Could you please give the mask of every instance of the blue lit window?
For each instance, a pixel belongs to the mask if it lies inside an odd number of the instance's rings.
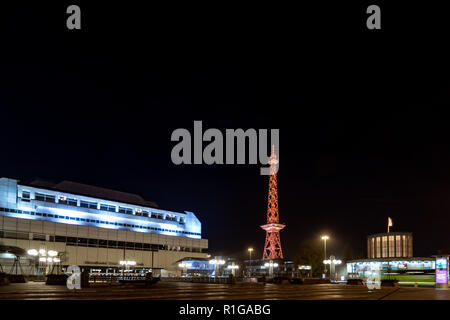
[[[92,209],[97,209],[97,203],[93,202],[84,201],[80,201],[80,207]]]
[[[35,193],[35,200],[39,201],[55,203],[55,196],[51,195],[48,195],[39,193]]]
[[[112,212],[116,212],[116,206],[109,205],[105,204],[100,204],[100,210]]]
[[[68,198],[64,196],[59,196],[58,198],[58,202],[59,204],[63,204],[73,206],[77,206],[77,199],[69,198]]]
[[[28,191],[22,191],[22,201],[29,202],[30,200],[30,192]]]
[[[133,213],[133,209],[129,208],[121,207],[119,207],[119,213],[125,214],[129,214],[132,215]]]
[[[135,214],[137,216],[149,217],[149,213],[150,212],[146,211],[140,209],[136,209]]]
[[[77,206],[77,199],[67,198],[67,205],[76,206]]]

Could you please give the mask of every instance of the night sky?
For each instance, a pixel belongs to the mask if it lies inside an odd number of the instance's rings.
[[[303,240],[319,239],[322,233],[330,234],[329,251],[340,257],[345,246],[351,246],[356,256],[366,257],[366,235],[385,231],[388,215],[394,220],[393,230],[414,232],[414,256],[428,256],[450,246],[448,233],[450,206],[450,92],[447,12],[434,7],[414,5],[394,7],[382,4],[382,30],[370,31],[365,28],[365,4],[322,4],[292,7],[258,3],[248,7],[237,4],[194,4],[143,7],[137,2],[91,4],[84,0],[50,5],[36,4],[2,10],[0,18],[1,51],[0,70],[1,143],[0,176],[29,181],[37,177],[53,181],[68,180],[139,194],[165,209],[194,211],[200,219],[212,253],[243,255],[251,245],[261,257],[265,233],[258,227],[266,222],[268,177],[259,175],[260,165],[174,165],[171,161],[171,132],[179,127],[193,131],[193,120],[202,120],[204,128],[280,129],[280,169],[278,173],[280,220],[287,225],[280,235],[285,255],[291,258]],[[79,4],[82,12],[82,31],[67,31],[65,9],[70,4]]]

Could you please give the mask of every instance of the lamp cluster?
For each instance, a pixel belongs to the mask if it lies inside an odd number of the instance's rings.
[[[278,267],[278,263],[268,262],[270,263],[265,263],[264,266],[267,267]]]
[[[311,266],[309,265],[300,265],[299,264],[298,269],[303,270],[311,270]]]
[[[209,264],[217,265],[221,265],[225,264],[225,261],[220,259],[219,260],[215,259],[213,259],[209,261]]]
[[[341,260],[337,260],[335,259],[331,260],[327,259],[329,260],[324,260],[323,263],[326,264],[341,264],[342,262]]]
[[[239,269],[239,266],[237,265],[228,265],[227,268],[230,269]]]
[[[60,258],[56,257],[58,256],[58,252],[54,250],[49,250],[48,252],[44,249],[39,249],[39,251],[35,249],[31,249],[27,251],[28,256],[29,255],[35,257],[39,256],[39,262],[58,263],[60,262]]]
[[[182,262],[184,263],[180,263],[177,265],[181,268],[188,268],[192,267],[192,264],[188,263],[186,263]]]

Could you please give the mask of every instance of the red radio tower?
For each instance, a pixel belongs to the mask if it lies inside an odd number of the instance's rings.
[[[268,198],[267,224],[261,226],[262,229],[266,230],[266,236],[263,257],[263,259],[272,259],[283,258],[280,237],[280,231],[286,226],[279,223],[278,203],[277,180],[277,172],[276,167],[279,162],[275,153],[274,146],[272,144],[272,153],[268,162],[270,166],[269,191]]]

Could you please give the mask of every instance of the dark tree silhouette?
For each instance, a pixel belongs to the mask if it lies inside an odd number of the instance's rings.
[[[297,251],[294,256],[294,263],[297,265],[310,265],[312,270],[312,277],[319,276],[323,271],[324,267],[323,262],[324,258],[323,256],[323,252],[320,241],[307,240],[302,242],[299,249]]]

